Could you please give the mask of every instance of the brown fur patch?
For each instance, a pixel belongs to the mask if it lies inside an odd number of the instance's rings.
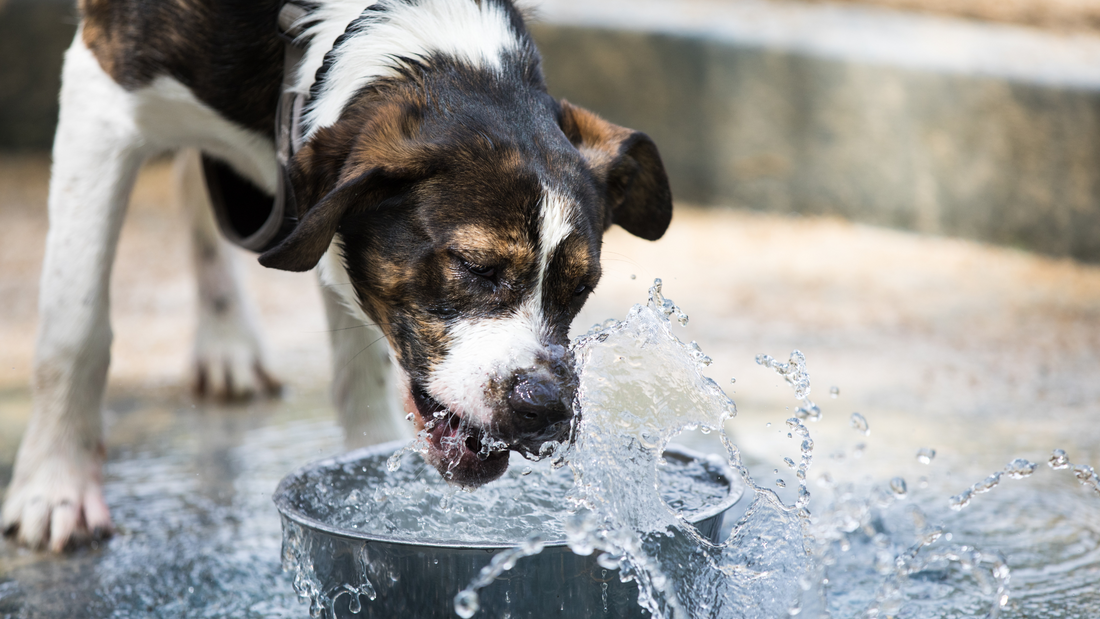
[[[605,229],[614,222],[636,236],[651,240],[660,239],[670,222],[672,210],[671,194],[666,173],[655,145],[650,138],[643,133],[617,126],[584,109],[562,100],[561,105],[561,118],[562,130],[588,162],[593,174],[600,183],[606,202]]]

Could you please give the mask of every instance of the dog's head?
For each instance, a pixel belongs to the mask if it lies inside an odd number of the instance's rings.
[[[503,91],[498,79],[473,90],[450,84],[395,80],[391,87],[372,89],[349,105],[338,122],[315,132],[293,160],[289,172],[301,215],[294,233],[260,258],[265,266],[296,271],[312,269],[327,251],[340,252],[356,305],[385,331],[404,376],[406,408],[430,435],[429,459],[451,482],[473,487],[494,479],[507,470],[509,449],[536,454],[544,441],[564,439],[569,428],[575,379],[567,350],[569,325],[599,281],[602,234],[612,223],[648,240],[662,236],[671,218],[671,199],[666,175],[655,145],[646,135],[616,126],[579,107],[552,99],[542,89],[525,87]]]

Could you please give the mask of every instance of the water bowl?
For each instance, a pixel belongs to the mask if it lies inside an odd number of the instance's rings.
[[[479,591],[479,617],[642,617],[636,582],[621,582],[618,571],[599,565],[598,554],[576,555],[565,542],[569,516],[566,498],[574,478],[568,466],[554,469],[548,461],[529,462],[514,453],[508,472],[500,479],[470,493],[452,488],[414,452],[396,456],[402,465],[392,472],[386,464],[406,443],[394,442],[359,450],[308,465],[283,479],[273,497],[283,522],[283,566],[294,577],[294,587],[314,617],[414,617],[422,619],[455,617],[455,596],[472,582],[497,554],[539,538],[543,551],[517,560],[515,565]],[[661,497],[705,538],[716,543],[725,512],[741,498],[745,486],[720,457],[702,455],[678,446],[670,446],[658,471]]]

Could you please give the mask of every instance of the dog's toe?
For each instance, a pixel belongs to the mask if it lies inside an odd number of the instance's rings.
[[[258,396],[273,396],[281,393],[281,384],[267,369],[261,359],[250,351],[224,351],[217,356],[196,362],[192,382],[195,391],[199,396],[231,401],[248,399]]]
[[[102,539],[109,536],[113,533],[113,525],[101,486],[95,485],[88,488],[85,493],[83,508],[84,523],[93,539]]]
[[[47,546],[50,551],[57,552],[64,550],[76,533],[79,522],[77,507],[68,501],[64,501],[52,507],[50,518],[48,541]]]
[[[18,543],[33,548],[46,548],[55,553],[88,540],[92,532],[109,533],[113,528],[100,481],[100,464],[93,458],[64,461],[60,458],[48,458],[24,476],[19,462],[0,515],[0,525],[6,534],[15,538]]]
[[[200,328],[195,347],[192,382],[195,391],[199,396],[223,400],[243,400],[258,396],[271,396],[280,394],[281,384],[267,368],[262,349],[254,330],[240,325],[212,323]]]

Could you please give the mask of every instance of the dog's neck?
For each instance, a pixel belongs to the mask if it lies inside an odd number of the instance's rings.
[[[365,0],[321,0],[306,18],[308,24],[302,36],[306,43],[305,55],[299,67],[294,91],[310,96],[303,120],[306,140],[319,129],[335,124],[350,101],[365,88],[382,79],[398,77],[408,63],[424,63],[437,56],[450,57],[474,68],[499,71],[507,58],[522,54],[532,47],[516,9],[506,0],[383,0],[365,7]]]

